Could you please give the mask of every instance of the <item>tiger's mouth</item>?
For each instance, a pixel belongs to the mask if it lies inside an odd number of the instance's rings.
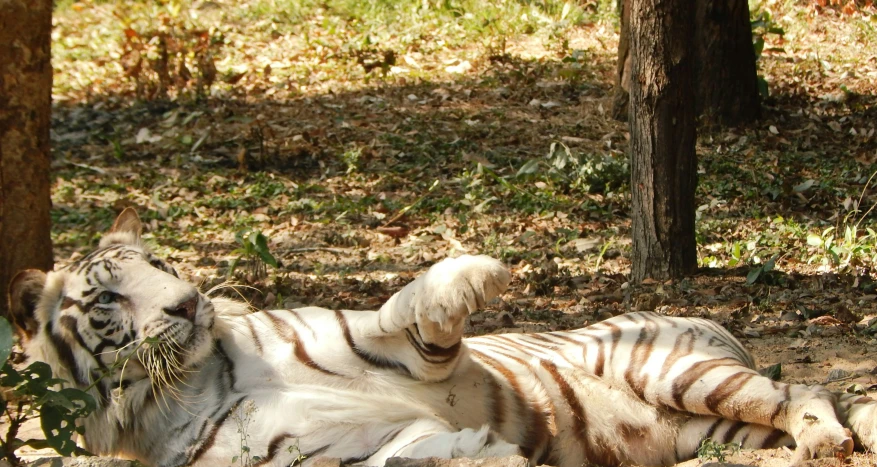
[[[155,331],[145,338],[139,353],[139,360],[152,381],[153,387],[162,390],[169,390],[169,394],[173,397],[175,393],[174,389],[181,385],[185,385],[188,374],[193,373],[194,369],[208,354],[211,340],[207,337],[210,333],[209,329],[194,324],[177,322],[168,325],[162,329]]]

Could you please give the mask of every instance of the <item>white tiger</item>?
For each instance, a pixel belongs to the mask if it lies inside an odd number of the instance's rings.
[[[709,320],[670,318],[651,313],[629,313],[576,331],[461,338],[466,316],[505,290],[511,277],[500,262],[480,255],[441,261],[389,299],[378,311],[336,311],[315,307],[250,313],[242,303],[206,297],[140,243],[141,222],[133,210],[125,210],[94,252],[63,269],[46,274],[32,270],[20,272],[10,285],[10,310],[30,358],[49,362],[57,374],[81,388],[91,387],[99,409],[84,420],[83,447],[92,453],[137,459],[153,467],[229,465],[241,452],[241,419],[246,417],[247,445],[256,465],[307,465],[318,456],[338,457],[353,465],[381,466],[388,457],[489,457],[521,453],[535,462],[563,466],[668,465],[692,457],[704,438],[756,448],[796,444],[795,462],[818,456],[848,456],[855,445],[850,430],[865,448],[877,447],[876,403],[867,397],[834,395],[822,389],[779,383],[757,374],[750,354],[725,330]]]

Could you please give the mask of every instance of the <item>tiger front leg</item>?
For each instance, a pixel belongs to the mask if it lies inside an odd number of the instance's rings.
[[[869,396],[849,393],[838,394],[838,401],[837,405],[838,413],[844,425],[852,431],[857,447],[867,451],[873,452],[877,451],[877,400]]]
[[[389,333],[408,330],[414,344],[429,347],[448,348],[460,343],[466,316],[483,306],[506,289],[510,280],[509,272],[500,261],[483,255],[475,256],[466,255],[459,257],[446,259],[434,265],[430,269],[388,300],[379,311],[379,326],[382,332]]]

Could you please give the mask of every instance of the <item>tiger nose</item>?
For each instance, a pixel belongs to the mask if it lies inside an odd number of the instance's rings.
[[[189,320],[194,322],[196,316],[198,301],[199,303],[199,297],[197,294],[174,306],[164,308],[163,311],[171,316],[175,316]]]

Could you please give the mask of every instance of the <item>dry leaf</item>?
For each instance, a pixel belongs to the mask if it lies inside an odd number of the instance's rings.
[[[402,226],[387,226],[385,227],[378,227],[376,230],[381,233],[389,236],[395,238],[402,238],[407,236],[409,232],[409,228]]]

